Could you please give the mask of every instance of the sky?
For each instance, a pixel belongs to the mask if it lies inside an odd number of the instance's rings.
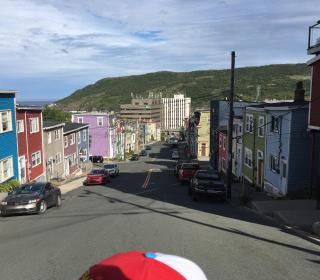
[[[125,76],[165,70],[172,71],[187,71],[207,69],[223,69],[230,68],[230,51],[236,51],[236,67],[255,66],[279,63],[297,63],[306,62],[311,57],[306,54],[309,26],[320,20],[320,9],[319,0],[267,0],[83,0],[0,0],[0,89],[18,89],[17,100],[55,100],[69,95],[76,90],[105,77]]]

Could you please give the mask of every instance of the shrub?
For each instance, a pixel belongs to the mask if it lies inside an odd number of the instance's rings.
[[[20,182],[17,180],[12,179],[12,180],[7,181],[1,184],[0,185],[0,192],[10,192],[16,188],[20,186]]]

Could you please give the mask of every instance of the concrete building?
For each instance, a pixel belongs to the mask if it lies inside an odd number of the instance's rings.
[[[185,126],[185,118],[189,118],[191,111],[191,98],[187,97],[183,94],[175,94],[173,98],[162,98],[161,117],[161,132],[169,134],[174,133],[178,133],[181,128]]]
[[[138,97],[132,97],[131,104],[120,104],[120,117],[122,120],[152,122],[160,122],[161,101],[160,94],[149,94],[148,98]]]
[[[43,137],[44,151],[44,155],[46,170],[46,176],[47,180],[56,179],[64,179],[64,152],[63,131],[64,123],[59,122],[47,121],[43,122]]]

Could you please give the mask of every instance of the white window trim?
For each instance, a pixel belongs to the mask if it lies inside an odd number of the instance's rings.
[[[13,128],[12,127],[12,115],[11,110],[0,110],[0,134],[3,133],[11,132]],[[5,112],[6,112],[7,116],[7,121],[8,129],[5,131],[3,131],[2,122],[2,113]]]
[[[62,154],[61,153],[57,153],[55,156],[55,164],[60,164],[62,161]],[[58,157],[59,161],[57,159]]]
[[[258,137],[263,138],[264,138],[265,132],[265,118],[263,116],[259,116],[258,121]],[[263,133],[261,135],[260,133],[260,129],[262,129]],[[261,124],[260,122],[262,119],[263,123]]]
[[[24,131],[24,121],[22,120],[17,120],[17,133],[23,133]],[[19,128],[19,124],[20,124],[22,129],[20,131]]]
[[[41,156],[41,151],[37,151],[37,152],[32,153],[31,160],[32,168],[36,167],[40,165],[42,161]],[[39,154],[39,163],[38,163],[35,165],[33,165],[33,160],[32,159],[33,155],[37,155],[35,154]]]
[[[69,143],[68,136],[64,136],[64,148],[67,148],[69,144],[68,141]]]
[[[29,118],[29,122],[30,128],[29,126],[30,134],[31,134],[40,132],[39,131],[39,118],[37,117],[33,118]],[[37,129],[36,131],[32,131],[32,121],[33,121],[36,120],[37,125]]]
[[[244,155],[244,165],[251,169],[252,169],[253,165],[252,152],[252,150],[246,147],[245,146]],[[245,162],[247,152],[250,152],[251,154],[251,166],[246,163],[246,160]]]
[[[103,117],[97,117],[97,126],[103,126],[104,124],[104,122]],[[99,125],[99,120],[101,120],[101,125]]]
[[[13,165],[13,157],[11,156],[5,158],[0,160],[0,183],[4,182],[8,180],[14,176]],[[4,177],[4,166],[3,168],[4,161],[6,161],[9,160],[9,175],[8,177]]]
[[[78,140],[78,142],[76,143],[81,144],[81,139],[82,141],[81,137],[81,133],[80,130],[77,134],[78,138],[77,136]]]
[[[60,140],[61,136],[61,132],[59,128],[58,130],[56,130],[54,131],[54,135],[55,141]],[[58,135],[58,137],[55,136]]]
[[[83,132],[83,140],[84,142],[87,141],[87,132],[85,129]]]
[[[280,173],[280,168],[279,163],[280,165],[279,158],[279,157],[272,154],[270,154],[270,158],[269,156],[270,162],[269,167],[272,172],[279,175]],[[272,166],[272,157],[276,158],[278,162],[278,168],[279,172],[276,171],[278,170],[273,169]]]
[[[77,117],[78,123],[83,123],[83,117]],[[80,122],[80,120],[81,120],[81,121]]]
[[[52,135],[50,130],[47,135],[48,137],[47,138],[48,142],[47,140],[48,144],[50,144],[52,143]]]
[[[72,133],[71,136],[70,141],[70,145],[74,145],[75,143],[75,138],[76,138],[74,133]]]
[[[246,117],[245,130],[248,134],[249,133],[253,134],[254,126],[253,122],[254,122],[253,114],[249,113],[246,113]]]

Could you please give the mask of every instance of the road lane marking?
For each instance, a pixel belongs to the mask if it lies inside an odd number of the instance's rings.
[[[152,171],[154,170],[150,169],[149,170],[144,183],[142,186],[142,188],[146,189],[149,183]]]

